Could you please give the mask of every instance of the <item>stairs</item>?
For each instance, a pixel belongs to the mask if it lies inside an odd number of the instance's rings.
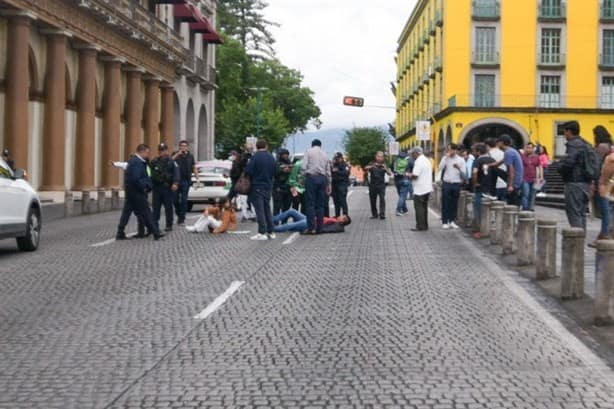
[[[546,182],[545,188],[542,192],[546,193],[545,197],[537,197],[535,202],[539,205],[548,207],[564,209],[565,208],[564,201],[564,184],[561,176],[557,170],[558,166],[558,162],[553,162],[545,171],[544,175]]]

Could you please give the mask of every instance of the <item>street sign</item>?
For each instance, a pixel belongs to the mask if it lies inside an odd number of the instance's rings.
[[[348,96],[345,96],[343,102],[344,105],[348,106],[363,107],[364,105],[364,98]]]
[[[257,142],[257,138],[252,136],[248,137],[246,137],[246,145],[250,145],[255,148]]]
[[[415,138],[419,141],[430,141],[431,137],[431,125],[430,121],[416,121],[416,134],[417,138]]]
[[[389,154],[392,156],[398,156],[400,152],[400,144],[397,142],[390,142],[389,145]]]

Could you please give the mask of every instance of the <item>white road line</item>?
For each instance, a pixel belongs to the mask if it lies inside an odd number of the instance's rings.
[[[282,243],[284,245],[288,245],[292,243],[298,238],[299,234],[298,232],[295,232]]]
[[[243,235],[249,234],[252,232],[250,231],[229,231],[227,232],[228,234]]]
[[[113,239],[109,239],[102,242],[96,243],[89,246],[91,247],[95,247],[93,248],[102,247],[113,243],[117,241],[116,240],[115,238],[111,238]],[[132,238],[137,235],[135,234],[137,233],[132,233],[126,236],[129,238]]]
[[[239,290],[239,288],[245,283],[242,281],[233,281],[227,290],[219,296],[210,304],[207,307],[194,317],[194,319],[203,320],[213,313],[223,305],[233,294]]]

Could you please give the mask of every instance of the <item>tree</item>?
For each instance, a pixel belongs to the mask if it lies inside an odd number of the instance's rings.
[[[264,18],[263,10],[269,5],[265,0],[221,0],[218,14],[221,30],[230,37],[239,41],[245,49],[251,52],[256,50],[256,55],[261,54],[268,58],[273,57],[275,53],[273,47],[275,41],[269,27],[278,25]]]
[[[357,166],[364,167],[374,160],[376,152],[381,151],[385,151],[386,145],[388,141],[388,135],[383,129],[372,127],[365,127],[363,128],[355,128],[346,132],[344,140],[344,145],[351,164]]]

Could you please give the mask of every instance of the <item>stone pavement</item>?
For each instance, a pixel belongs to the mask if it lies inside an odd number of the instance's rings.
[[[360,187],[349,197],[354,222],[345,234],[298,238],[288,242],[286,234],[274,242],[254,243],[244,235],[191,235],[179,230],[161,242],[134,240],[91,247],[112,237],[117,213],[72,219],[46,224],[41,251],[33,254],[18,254],[9,240],[0,244],[0,408],[209,408],[220,407],[347,408],[614,408],[614,372],[512,279],[513,273],[504,270],[482,255],[462,233],[441,230],[433,217],[431,232],[412,233],[413,216],[393,216],[394,193],[389,193],[388,221],[368,220],[368,197]],[[236,280],[246,284],[209,318],[199,321],[193,318]],[[254,229],[253,224],[240,224],[240,230]]]

